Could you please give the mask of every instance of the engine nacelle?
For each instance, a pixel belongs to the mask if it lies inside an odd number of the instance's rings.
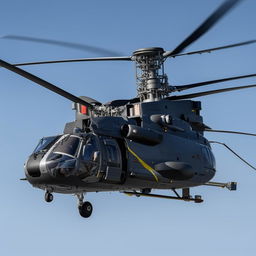
[[[136,142],[147,145],[156,145],[161,143],[162,141],[163,136],[160,133],[153,130],[140,127],[135,125],[126,124],[122,126],[121,131],[122,136],[135,142]]]

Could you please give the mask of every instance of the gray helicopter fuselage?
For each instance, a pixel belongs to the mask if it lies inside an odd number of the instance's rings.
[[[211,180],[215,173],[215,161],[209,143],[198,129],[203,125],[201,116],[199,114],[200,106],[199,102],[189,101],[174,101],[162,100],[162,101],[127,104],[119,106],[115,103],[111,103],[116,113],[111,116],[102,116],[94,114],[89,125],[86,113],[82,114],[78,104],[77,108],[77,120],[67,125],[62,135],[43,138],[26,163],[25,170],[27,179],[33,186],[50,191],[62,193],[70,193],[106,191],[115,191],[151,189],[161,189],[186,188],[201,185]]]
[[[201,105],[199,101],[185,100],[231,91],[256,87],[256,84],[211,90],[179,95],[177,93],[199,87],[234,80],[256,76],[256,74],[235,76],[182,85],[170,85],[165,71],[164,64],[167,59],[185,55],[198,54],[251,44],[256,42],[253,40],[191,52],[184,52],[187,47],[196,41],[209,30],[234,7],[242,0],[225,0],[212,14],[174,49],[166,50],[160,47],[151,47],[138,49],[128,56],[103,57],[29,62],[12,64],[0,59],[0,66],[37,84],[73,102],[76,113],[76,120],[66,124],[63,134],[56,136],[42,138],[36,148],[26,161],[25,168],[26,179],[34,186],[45,190],[45,201],[50,203],[53,199],[52,192],[65,193],[76,193],[78,200],[78,209],[81,216],[87,218],[91,215],[93,207],[90,202],[84,201],[84,192],[113,191],[119,191],[132,195],[192,201],[199,203],[203,202],[200,195],[190,196],[189,187],[207,185],[225,187],[231,190],[236,190],[236,183],[232,182],[228,183],[208,182],[214,177],[216,170],[214,157],[209,143],[204,136],[204,131],[233,133],[256,136],[253,134],[232,131],[214,130],[204,124],[200,115]],[[85,96],[78,97],[43,79],[16,66],[74,62],[80,61],[127,61],[135,63],[136,73],[137,95],[134,99],[122,100],[117,100],[104,104]],[[19,36],[10,36],[6,38],[63,45],[77,48],[77,44],[64,43],[57,40],[49,40]],[[176,196],[170,196],[151,194],[151,189],[172,189]],[[102,48],[85,46],[87,50],[102,52]],[[255,169],[223,143],[219,143],[224,145],[249,166]],[[176,188],[182,188],[182,196],[177,193]]]

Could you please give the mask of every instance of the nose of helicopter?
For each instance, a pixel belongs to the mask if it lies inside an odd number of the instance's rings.
[[[41,184],[45,184],[49,183],[52,179],[52,178],[49,173],[48,173],[44,171],[46,166],[45,163],[42,162],[42,157],[41,157],[38,155],[33,153],[28,159],[24,165],[24,170],[26,178],[32,185]]]
[[[42,159],[38,154],[34,153],[28,158],[24,166],[25,175],[28,177],[39,177],[41,176],[40,165],[41,159]]]
[[[54,156],[54,158],[48,159],[46,159],[42,156],[36,154],[32,154],[28,159],[24,166],[25,175],[28,177],[36,178],[45,177],[46,173],[52,177],[56,177],[60,175],[67,176],[69,176],[72,172],[72,170],[76,169],[78,162],[77,158],[72,158],[69,156],[64,155],[60,154]]]

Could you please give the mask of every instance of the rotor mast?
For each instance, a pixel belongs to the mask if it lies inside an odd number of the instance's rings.
[[[163,48],[154,47],[152,48],[145,48],[137,50],[133,54],[133,59],[136,64],[136,76],[137,90],[138,96],[142,102],[158,101],[169,95],[168,94],[168,83],[167,76],[164,72],[164,62],[165,58],[163,56],[164,51]]]

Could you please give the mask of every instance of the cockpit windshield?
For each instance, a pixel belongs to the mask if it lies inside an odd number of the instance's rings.
[[[61,137],[59,136],[52,136],[48,137],[44,137],[41,139],[33,152],[34,153],[38,153],[44,151],[42,150],[46,150],[50,148],[54,143],[56,141]]]
[[[71,135],[72,136],[68,135],[70,136],[66,136],[61,140],[60,140],[53,150],[52,153],[59,154],[63,154],[75,157],[77,152],[78,147],[80,142],[80,140],[78,137]]]

